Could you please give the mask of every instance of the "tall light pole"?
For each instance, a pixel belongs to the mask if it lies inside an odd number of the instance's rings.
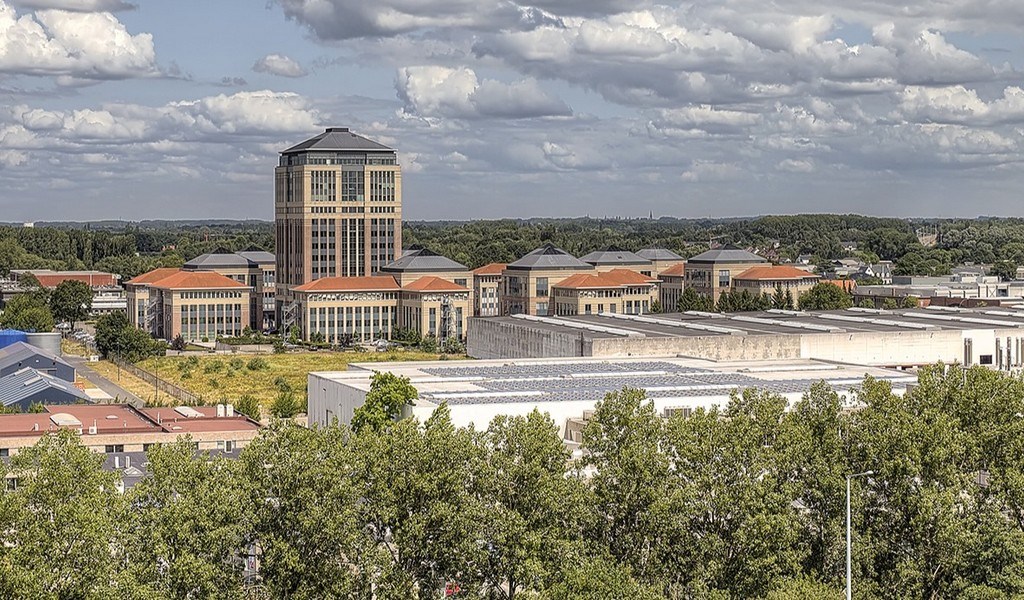
[[[875,473],[869,470],[864,472],[848,475],[846,478],[846,600],[852,600],[852,549],[851,526],[851,483],[852,479],[864,476],[869,476]]]

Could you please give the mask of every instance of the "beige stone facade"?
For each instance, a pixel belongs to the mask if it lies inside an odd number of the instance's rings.
[[[189,271],[203,271],[216,272],[251,288],[249,312],[250,318],[249,327],[257,332],[275,328],[276,263],[274,254],[256,249],[239,252],[220,251],[202,255],[185,263],[181,269]]]
[[[555,309],[551,294],[552,288],[562,281],[574,275],[585,273],[596,273],[594,266],[578,259],[566,252],[549,244],[533,251],[516,261],[507,265],[503,271],[500,291],[501,299],[501,315],[525,314],[541,316],[553,315]]]
[[[474,316],[485,317],[498,316],[500,312],[500,292],[502,272],[507,265],[503,263],[492,263],[473,270],[473,280]]]
[[[275,173],[275,204],[277,271],[277,303],[281,318],[287,321],[294,319],[293,288],[321,278],[369,276],[398,258],[401,248],[402,180],[395,150],[350,132],[347,128],[329,128],[324,133],[284,151]],[[290,324],[281,322],[282,329]]]
[[[237,281],[213,272],[192,272],[175,269],[157,269],[134,279],[126,284],[129,322],[158,338],[170,340],[180,336],[187,341],[209,341],[218,337],[239,335],[251,324],[250,311],[251,288]]]
[[[695,256],[687,260],[684,269],[684,286],[691,288],[699,294],[710,298],[713,302],[717,302],[722,292],[731,290],[733,286],[733,279],[738,275],[756,266],[766,266],[770,264],[767,259],[735,247],[725,246]]]
[[[647,314],[658,297],[657,280],[627,269],[613,269],[606,272],[594,274],[578,274],[563,280],[553,286],[554,314],[563,316],[585,314],[617,313],[628,314]]]
[[[663,312],[675,312],[682,294],[684,287],[684,276],[685,262],[670,266],[662,270],[657,274],[660,281],[659,288],[659,299]]]
[[[820,280],[819,276],[807,272],[790,266],[768,266],[764,267],[754,267],[736,276],[733,282],[733,290],[737,292],[747,291],[753,296],[767,295],[771,296],[779,289],[792,296],[794,303],[794,308],[798,308],[798,300],[800,295],[814,287]]]

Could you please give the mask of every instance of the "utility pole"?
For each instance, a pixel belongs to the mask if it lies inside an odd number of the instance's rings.
[[[852,600],[852,549],[851,526],[851,483],[852,479],[864,476],[869,476],[875,474],[871,470],[846,476],[846,600]]]

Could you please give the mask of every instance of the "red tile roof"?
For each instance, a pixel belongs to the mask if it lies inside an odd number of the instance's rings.
[[[582,273],[571,276],[552,286],[553,287],[576,289],[607,288],[622,287],[632,285],[648,285],[656,282],[658,280],[642,275],[637,272],[625,269],[615,269],[607,272],[595,274]]]
[[[661,275],[678,276],[680,277],[684,275],[685,263],[679,263],[671,266],[664,270],[660,273]]]
[[[783,265],[753,267],[734,277],[734,279],[749,280],[782,280],[805,279],[818,279],[818,276],[794,267]]]
[[[179,272],[181,269],[173,268],[158,268],[148,272],[137,276],[129,281],[130,284],[151,284],[172,274]]]
[[[172,290],[179,289],[212,289],[235,288],[248,288],[245,285],[235,280],[215,272],[185,271],[180,270],[168,276],[151,283],[153,287]]]
[[[461,286],[449,281],[433,276],[427,276],[418,279],[407,285],[402,289],[410,291],[436,291],[462,291],[460,292],[470,291],[465,287]]]
[[[834,280],[822,280],[821,283],[829,283],[837,286],[844,290],[844,291],[851,292],[856,289],[857,285],[856,280],[848,279],[838,279]]]
[[[507,265],[506,263],[491,263],[473,270],[474,275],[500,275]]]
[[[361,291],[399,291],[400,287],[392,276],[365,276],[361,277],[329,277],[315,280],[296,287],[294,291],[311,292]]]
[[[42,287],[49,288],[55,288],[64,281],[70,280],[79,281],[85,283],[91,287],[114,286],[118,283],[115,276],[109,273],[102,273],[98,272],[94,273],[85,272],[79,273],[58,273],[41,274],[34,275]]]

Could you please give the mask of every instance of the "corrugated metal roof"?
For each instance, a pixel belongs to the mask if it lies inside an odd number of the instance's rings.
[[[23,402],[41,392],[48,390],[53,392],[52,397],[46,397],[45,402],[50,404],[71,403],[78,401],[89,402],[89,397],[83,392],[70,383],[30,368],[26,368],[0,379],[0,404],[6,407]]]
[[[74,368],[60,357],[43,349],[21,341],[17,341],[0,350],[0,370],[3,370],[13,365],[19,364],[36,356],[42,357],[43,360],[48,361],[65,366],[70,369]]]

